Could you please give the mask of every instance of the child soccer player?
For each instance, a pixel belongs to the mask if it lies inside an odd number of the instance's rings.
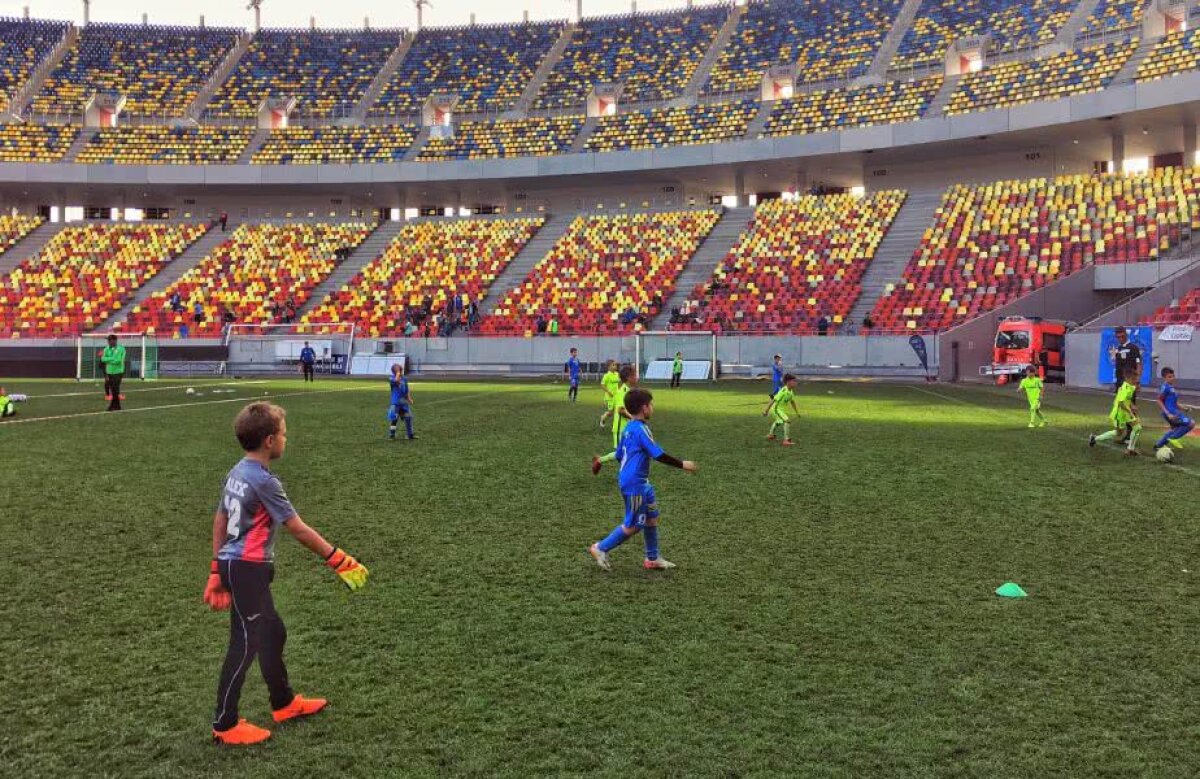
[[[694,474],[698,468],[693,461],[681,461],[665,453],[654,440],[647,423],[654,411],[652,393],[642,389],[631,389],[624,399],[625,408],[632,417],[621,440],[618,452],[621,463],[618,482],[624,500],[625,514],[623,522],[617,525],[607,537],[591,545],[588,551],[602,570],[612,570],[607,554],[638,532],[643,532],[645,547],[644,568],[662,570],[676,568],[674,564],[659,556],[658,521],[660,514],[656,501],[655,490],[648,480],[650,461],[654,460]]]
[[[1031,365],[1026,367],[1025,376],[1019,384],[1019,390],[1026,393],[1030,409],[1030,420],[1027,428],[1046,427],[1047,421],[1041,411],[1042,396],[1044,391],[1044,385],[1035,366]]]
[[[776,439],[776,429],[782,426],[783,434],[782,446],[793,446],[794,444],[790,437],[790,420],[785,411],[785,405],[790,404],[794,413],[798,416],[799,412],[795,402],[795,396],[796,376],[787,373],[783,378],[783,386],[774,396],[764,411],[763,416],[772,415],[772,423],[767,440],[772,441]]]
[[[773,399],[783,386],[785,373],[783,368],[781,355],[775,354],[773,358],[772,375],[772,389],[769,396]]]
[[[681,385],[681,380],[683,372],[683,361],[682,352],[676,352],[672,366],[672,376],[670,386],[672,388],[679,388]]]
[[[564,376],[568,376],[569,384],[568,397],[571,402],[577,402],[581,369],[581,364],[578,358],[576,348],[569,349],[569,358],[564,367]]]
[[[245,406],[234,422],[235,434],[246,455],[227,475],[221,500],[213,518],[212,537],[213,560],[203,599],[214,611],[232,608],[230,640],[220,676],[212,731],[214,742],[229,745],[249,745],[267,740],[272,732],[238,718],[239,699],[246,673],[257,657],[268,690],[276,724],[315,714],[327,705],[326,699],[306,698],[292,692],[283,658],[286,628],[273,603],[270,587],[274,574],[274,547],[277,528],[284,527],[297,541],[324,559],[352,592],[364,587],[369,573],[366,567],[339,548],[334,547],[301,519],[289,500],[278,477],[269,470],[269,463],[283,456],[287,441],[287,428],[284,409],[262,401]]]
[[[392,366],[389,381],[391,392],[391,400],[388,413],[389,429],[388,439],[395,440],[397,431],[397,423],[400,419],[404,420],[408,440],[413,440],[417,438],[413,430],[411,407],[413,403],[408,381],[404,374],[403,366],[398,363]]]
[[[1195,426],[1195,422],[1182,412],[1192,409],[1179,403],[1178,393],[1174,386],[1175,380],[1175,371],[1169,367],[1164,367],[1161,372],[1162,383],[1157,401],[1164,419],[1168,424],[1170,428],[1155,444],[1155,451],[1165,446],[1170,445],[1176,448],[1182,448],[1182,439],[1191,433]],[[0,388],[1,395],[4,389]]]
[[[603,456],[594,456],[592,462],[592,469],[593,475],[598,475],[602,467],[603,463],[616,460],[621,437],[624,431],[627,421],[632,419],[625,405],[625,399],[628,392],[638,384],[639,378],[636,367],[626,364],[620,368],[619,374],[620,383],[614,393],[613,400],[615,411],[612,428],[613,444],[613,451]]]
[[[1110,419],[1113,425],[1113,429],[1102,434],[1089,436],[1089,446],[1093,447],[1099,442],[1120,441],[1122,434],[1128,431],[1125,454],[1132,457],[1137,455],[1136,443],[1142,429],[1138,416],[1134,398],[1137,389],[1138,371],[1131,367],[1124,375],[1124,381],[1114,399]]]
[[[616,411],[615,400],[616,392],[621,382],[618,370],[618,363],[614,360],[610,360],[607,365],[607,370],[600,380],[605,394],[606,410],[600,419],[600,427],[602,428],[608,423],[610,416]]]
[[[0,385],[0,419],[12,417],[17,414],[16,405],[18,403],[27,401],[27,396],[17,394],[9,395],[4,387]]]

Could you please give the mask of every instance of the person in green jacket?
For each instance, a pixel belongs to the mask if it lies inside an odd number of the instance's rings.
[[[120,384],[126,369],[126,351],[124,346],[119,345],[116,335],[109,335],[107,339],[108,345],[101,354],[101,362],[104,366],[105,370],[106,393],[110,400],[108,411],[122,411],[121,404]]]
[[[9,396],[4,386],[0,386],[0,419],[8,418],[16,415],[16,403],[26,401],[28,396],[14,394]]]
[[[670,388],[679,388],[681,385],[681,381],[684,369],[684,364],[682,352],[676,352],[672,365]]]

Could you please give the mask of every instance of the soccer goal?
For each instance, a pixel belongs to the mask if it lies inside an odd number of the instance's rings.
[[[106,346],[109,335],[116,335],[119,344],[126,348],[126,376],[144,380],[159,378],[159,347],[157,337],[140,332],[115,332],[98,332],[79,336],[76,340],[77,353],[76,366],[76,381],[103,379],[106,369],[99,359]]]
[[[670,380],[675,353],[682,353],[683,365],[683,380],[690,381],[717,380],[717,339],[715,334],[710,332],[675,332],[649,331],[638,334],[636,339],[637,361],[642,377],[649,380]]]
[[[264,374],[300,374],[300,355],[306,344],[314,350],[316,357],[314,369],[317,374],[347,375],[354,346],[356,327],[354,323],[294,323],[265,325],[229,325],[226,334],[227,359],[224,372],[231,375]]]

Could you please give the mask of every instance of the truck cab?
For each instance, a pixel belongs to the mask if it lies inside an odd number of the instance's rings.
[[[1046,382],[1065,383],[1065,337],[1069,323],[1033,317],[1009,317],[1002,320],[998,326],[991,365],[980,367],[981,375],[995,377],[998,384],[1006,384],[1015,377],[1021,376],[1029,365],[1036,367],[1039,375]]]

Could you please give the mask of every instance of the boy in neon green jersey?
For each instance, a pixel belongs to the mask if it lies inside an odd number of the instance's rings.
[[[799,412],[795,402],[795,388],[797,380],[793,374],[786,374],[783,378],[783,385],[771,400],[764,411],[762,416],[772,415],[772,423],[767,440],[772,441],[776,439],[776,429],[782,427],[783,435],[782,446],[793,446],[794,442],[790,439],[790,419],[785,412],[785,406],[790,404],[794,413],[798,416]]]
[[[1138,454],[1136,443],[1142,429],[1138,415],[1134,398],[1137,390],[1138,370],[1131,367],[1124,375],[1124,382],[1118,390],[1113,402],[1113,407],[1109,417],[1114,428],[1102,434],[1089,436],[1089,446],[1095,447],[1096,443],[1118,440],[1128,429],[1129,434],[1125,452],[1126,456],[1134,456]]]
[[[609,360],[606,373],[601,377],[601,384],[605,394],[606,410],[600,419],[600,427],[603,428],[609,421],[610,417],[616,410],[615,399],[616,392],[621,382],[616,361]]]
[[[613,451],[605,455],[593,457],[592,464],[592,471],[594,475],[598,475],[604,462],[616,461],[616,453],[619,448],[621,436],[627,424],[632,418],[625,406],[625,397],[631,389],[637,386],[639,378],[636,367],[628,364],[622,366],[619,372],[620,383],[614,394],[613,400],[615,411],[612,428],[613,442]]]
[[[1036,367],[1031,365],[1026,368],[1026,374],[1019,385],[1019,390],[1025,391],[1030,409],[1030,418],[1028,428],[1044,427],[1048,423],[1041,411],[1042,399],[1044,391],[1044,385],[1042,379],[1038,376]]]

